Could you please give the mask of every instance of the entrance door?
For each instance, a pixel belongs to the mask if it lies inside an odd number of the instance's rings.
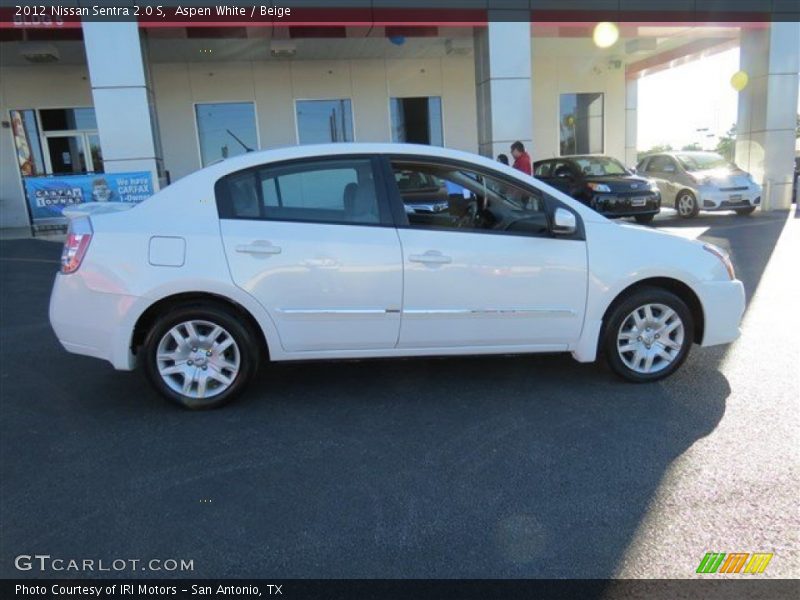
[[[47,136],[47,157],[49,161],[49,172],[53,174],[69,174],[84,173],[89,171],[84,137],[81,133],[76,135]]]

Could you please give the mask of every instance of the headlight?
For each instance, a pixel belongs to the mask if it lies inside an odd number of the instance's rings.
[[[658,192],[659,190],[658,186],[656,182],[652,180],[648,182],[649,186],[649,190],[654,192]]]
[[[609,186],[605,184],[599,183],[590,182],[586,185],[592,190],[596,192],[612,192]]]
[[[707,185],[711,183],[713,178],[706,176],[703,177],[694,177],[696,184],[701,185]]]
[[[731,280],[735,280],[735,270],[729,255],[722,249],[712,244],[704,244],[703,249],[717,257],[722,263],[726,269],[729,275]]]

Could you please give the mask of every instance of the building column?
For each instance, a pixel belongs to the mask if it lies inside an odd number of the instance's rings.
[[[82,25],[94,105],[103,157],[105,172],[112,173],[147,171],[151,173],[154,189],[158,190],[163,168],[161,149],[156,118],[154,97],[151,87],[146,55],[136,22],[96,22],[84,21]]]
[[[749,82],[739,94],[736,148],[736,163],[751,174],[763,187],[762,210],[790,209],[794,167],[795,135],[800,64],[800,22],[773,22],[767,29],[743,30],[741,34],[740,69],[748,74]]]
[[[626,79],[625,112],[625,165],[629,167],[635,167],[638,162],[638,153],[637,149],[638,135],[637,131],[638,123],[638,78]]]
[[[510,145],[517,140],[522,141],[529,153],[532,149],[532,126],[531,29],[527,12],[522,21],[503,21],[498,19],[514,19],[513,11],[492,11],[487,27],[475,28],[475,60],[479,152],[486,157],[495,157],[502,152],[510,156]]]

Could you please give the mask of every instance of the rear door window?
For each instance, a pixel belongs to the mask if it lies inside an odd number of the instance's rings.
[[[259,167],[231,174],[219,180],[216,185],[217,204],[220,218],[358,224],[380,224],[385,220],[370,158],[348,158],[307,161],[285,165]]]

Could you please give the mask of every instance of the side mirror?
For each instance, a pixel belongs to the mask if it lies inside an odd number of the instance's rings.
[[[575,234],[577,230],[577,220],[575,214],[570,211],[560,207],[555,209],[553,224],[553,234],[562,236],[566,236]]]

